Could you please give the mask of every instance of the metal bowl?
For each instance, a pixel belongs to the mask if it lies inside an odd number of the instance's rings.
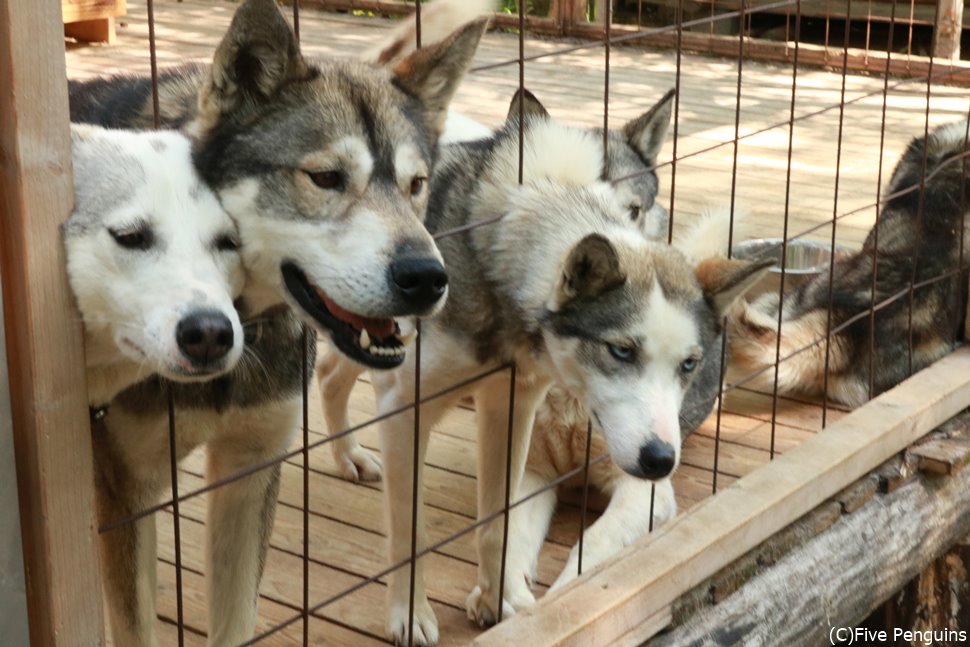
[[[785,294],[791,293],[827,270],[832,259],[832,246],[828,243],[797,239],[788,241],[783,254],[782,238],[763,238],[745,241],[735,246],[732,251],[732,257],[740,259],[756,259],[771,258],[775,260],[775,264],[760,282],[747,293],[749,301],[766,292],[778,293],[781,282],[782,262],[785,269]],[[851,253],[847,248],[836,245],[835,252],[836,260]]]

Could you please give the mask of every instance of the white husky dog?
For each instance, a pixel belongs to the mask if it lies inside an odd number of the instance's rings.
[[[84,323],[88,390],[94,440],[97,509],[100,525],[116,522],[154,503],[169,482],[169,435],[142,423],[137,417],[105,414],[123,391],[156,375],[176,383],[210,381],[234,369],[243,354],[243,329],[232,303],[242,289],[243,275],[239,259],[236,226],[193,170],[189,140],[174,132],[136,133],[72,125],[72,150],[75,184],[75,208],[63,228],[69,280]],[[115,646],[157,646],[155,627],[156,554],[154,520],[151,516],[100,535],[102,573]],[[179,451],[189,446],[179,429]]]

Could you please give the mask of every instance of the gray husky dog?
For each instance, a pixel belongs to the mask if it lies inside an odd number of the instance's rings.
[[[433,232],[461,231],[438,240],[450,274],[450,299],[439,316],[422,324],[421,391],[433,393],[509,363],[517,365],[515,380],[506,369],[421,405],[419,471],[431,429],[462,396],[474,395],[479,425],[478,513],[482,520],[503,509],[509,396],[514,390],[515,408],[512,420],[511,492],[519,490],[535,414],[552,383],[558,383],[580,400],[606,438],[614,461],[631,474],[660,480],[677,466],[680,444],[679,412],[685,392],[703,359],[702,330],[757,278],[765,265],[714,259],[694,268],[681,253],[666,245],[649,241],[631,220],[645,211],[634,212],[610,182],[604,181],[602,135],[554,124],[540,111],[523,107],[528,142],[548,142],[548,146],[526,146],[523,185],[518,185],[516,118],[492,139],[443,147],[431,188],[428,227]],[[414,413],[410,411],[388,419],[382,426],[391,563],[407,560],[410,553],[412,463],[410,459]],[[504,600],[498,599],[502,536],[501,521],[492,521],[479,528],[479,585],[468,598],[469,616],[484,625],[495,621],[500,605],[506,615],[535,602],[527,583],[526,561],[507,570]],[[379,410],[385,413],[412,401],[414,392],[414,365],[410,355],[402,369],[372,374]],[[389,577],[388,631],[396,641],[408,641],[409,577],[398,570]],[[422,562],[418,560],[413,638],[416,644],[435,644],[438,639],[437,623],[424,591]],[[325,363],[321,388],[327,397],[333,384],[346,384],[338,361]],[[327,410],[331,430],[345,428],[346,411]],[[427,546],[419,489],[417,549]]]
[[[617,200],[627,208],[623,221],[650,239],[666,238],[668,219],[667,211],[657,202],[658,180],[654,167],[665,138],[671,116],[673,91],[668,92],[650,109],[620,129],[609,131],[608,155],[604,155],[602,130],[570,127],[554,119],[536,96],[527,90],[519,90],[512,97],[506,123],[500,131],[494,132],[463,116],[451,112],[442,138],[451,142],[442,148],[444,157],[452,159],[462,156],[481,173],[494,176],[499,172],[510,187],[518,183],[518,155],[519,119],[521,115],[524,141],[524,166],[544,169],[555,159],[570,160],[557,171],[563,181],[580,187],[607,180],[620,180],[612,185]],[[322,358],[317,368],[328,431],[333,435],[350,427],[346,412],[351,389],[364,367],[346,361],[339,355],[330,354]],[[340,473],[348,480],[378,480],[381,476],[381,460],[376,454],[362,447],[354,435],[337,437],[331,444]],[[477,187],[443,184],[440,191],[477,191]],[[705,388],[704,399],[712,402],[715,395]],[[705,410],[691,430],[707,415]],[[696,402],[691,402],[691,408],[704,408]],[[448,173],[454,173],[456,165],[450,164]],[[408,341],[413,332],[403,336]]]
[[[237,228],[193,169],[188,139],[175,132],[131,133],[76,125],[71,127],[76,205],[63,230],[70,283],[84,323],[88,389],[94,436],[97,511],[100,523],[106,525],[152,504],[168,481],[168,435],[161,429],[145,428],[137,417],[122,411],[106,416],[104,406],[127,388],[155,375],[180,386],[215,379],[232,371],[243,356],[244,331],[232,301],[240,294],[244,277],[239,257]],[[154,520],[151,516],[125,528],[100,534],[101,561],[115,645],[158,645],[154,632],[155,550]],[[182,455],[197,442],[190,437],[205,430],[180,426],[177,444]],[[258,543],[263,540],[254,536],[243,541]]]
[[[787,359],[778,366],[778,391],[821,395],[827,380],[827,397],[857,407],[948,353],[962,337],[967,298],[966,251],[970,242],[965,221],[968,209],[967,183],[968,121],[938,127],[925,138],[913,139],[894,170],[884,194],[888,197],[860,251],[836,260],[831,294],[828,271],[787,296],[780,305],[777,294],[767,294],[743,308],[731,320],[734,368],[743,376],[762,371],[751,383],[771,390],[774,377],[773,366],[780,336],[780,356]],[[874,313],[874,331],[870,327],[869,308],[891,298],[895,299]],[[833,333],[827,355],[825,340],[830,306]],[[912,312],[907,291],[911,281],[917,284],[912,293]],[[907,350],[912,340],[911,366]],[[782,314],[780,330],[778,324],[779,306]],[[791,355],[808,345],[808,350]]]
[[[179,128],[191,137],[193,166],[237,225],[244,284],[235,304],[243,322],[246,359],[228,373],[200,384],[175,383],[162,371],[99,403],[104,442],[98,453],[99,483],[115,482],[101,517],[114,522],[154,503],[168,481],[156,468],[168,462],[168,396],[175,400],[178,457],[207,442],[207,479],[217,481],[279,456],[288,444],[300,410],[304,361],[313,366],[313,334],[305,334],[301,319],[321,328],[340,351],[373,368],[391,368],[403,362],[405,343],[393,317],[430,315],[442,307],[448,288],[441,257],[423,223],[428,200],[427,182],[436,161],[437,141],[451,97],[469,65],[485,27],[484,20],[469,24],[435,45],[415,51],[392,65],[380,66],[349,60],[308,61],[302,56],[292,31],[273,0],[247,0],[238,10],[209,67],[185,67],[161,74],[159,94],[162,125]],[[272,527],[279,481],[278,465],[229,483],[210,492],[207,525],[208,640],[211,645],[239,644],[252,636],[262,565]],[[154,623],[154,564],[143,552],[154,550],[154,519],[148,517],[105,533],[112,546],[108,595],[126,646],[157,644]],[[147,78],[117,77],[70,85],[71,120],[118,127],[146,128],[152,124],[151,84]]]

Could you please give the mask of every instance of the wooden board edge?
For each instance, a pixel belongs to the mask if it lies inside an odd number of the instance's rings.
[[[59,227],[72,208],[73,198],[66,74],[59,0],[0,0],[0,263],[3,285],[5,330],[26,583],[31,642],[37,645],[102,645],[104,638],[95,525],[93,468],[80,321],[68,287]]]
[[[476,639],[474,646],[517,645],[523,636],[530,636],[534,647],[569,645],[607,645],[629,631],[631,616],[644,622],[699,583],[860,478],[970,404],[970,348],[964,347],[851,413],[791,451],[740,480],[659,531],[631,545],[609,561]]]

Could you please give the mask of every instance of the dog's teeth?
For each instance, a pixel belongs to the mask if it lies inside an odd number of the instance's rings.
[[[371,341],[368,333],[366,329],[362,329],[360,335],[359,340],[359,344],[362,349],[366,350],[371,346]]]
[[[410,345],[418,336],[418,331],[415,329],[398,336],[400,340],[404,346]]]

